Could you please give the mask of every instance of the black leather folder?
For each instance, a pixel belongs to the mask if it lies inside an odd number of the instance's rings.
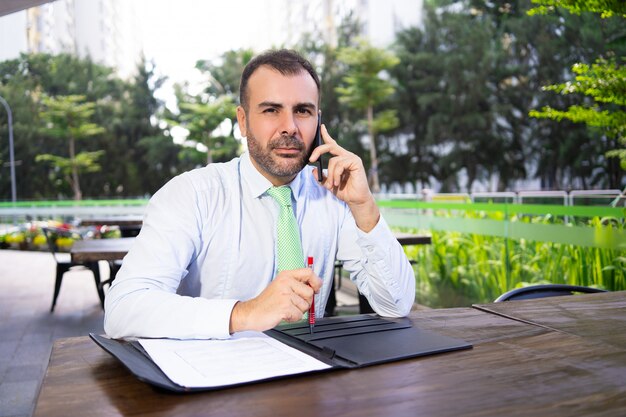
[[[310,335],[308,323],[303,322],[282,325],[265,332],[269,336],[280,341],[329,365],[334,369],[356,368],[409,358],[465,349],[470,349],[472,345],[464,341],[421,329],[413,325],[409,319],[405,318],[396,319],[384,318],[374,315],[356,315],[325,318],[317,320],[314,333]],[[210,390],[217,388],[191,388],[183,387],[171,381],[151,359],[139,343],[112,339],[90,333],[91,338],[101,347],[119,360],[140,380],[155,386],[176,392],[184,392]]]

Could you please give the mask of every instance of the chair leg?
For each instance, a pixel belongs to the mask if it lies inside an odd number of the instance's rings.
[[[109,285],[109,287],[111,286],[116,277],[116,275],[119,270],[121,266],[117,265],[114,261],[109,261],[108,264],[109,264],[110,274],[109,279],[102,282],[100,286],[104,287],[104,285]]]
[[[359,313],[361,314],[365,314],[374,313],[374,311],[368,301],[366,297],[359,293],[358,295],[359,299]]]
[[[330,317],[335,315],[336,299],[336,293],[334,277],[331,283],[331,288],[330,292],[326,306],[324,316],[326,317]]]
[[[104,291],[102,285],[99,268],[98,262],[91,262],[86,265],[93,273],[96,287],[100,301],[101,306],[104,310]]]
[[[57,263],[55,284],[52,304],[50,310],[51,314],[53,312],[56,304],[57,299],[59,294],[63,276],[69,269],[64,267],[64,266],[58,264]]]

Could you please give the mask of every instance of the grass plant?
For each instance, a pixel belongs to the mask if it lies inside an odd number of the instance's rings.
[[[559,283],[597,287],[613,291],[626,290],[626,254],[624,250],[598,248],[548,242],[531,241],[524,239],[515,240],[507,238],[445,231],[425,231],[405,228],[400,230],[413,233],[428,233],[432,235],[432,245],[404,247],[409,259],[415,260],[416,286],[416,303],[435,308],[468,306],[474,303],[491,302],[501,294],[511,289],[532,284]],[[561,219],[548,216],[511,216],[510,221],[537,223],[560,223]],[[606,227],[607,219],[592,218],[585,221],[587,227]],[[490,214],[471,212],[464,215],[473,218],[495,217],[496,213]],[[622,230],[624,226],[618,222],[612,222],[612,227]],[[584,220],[577,219],[580,225]]]

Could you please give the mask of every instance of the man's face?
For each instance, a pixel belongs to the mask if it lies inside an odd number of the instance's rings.
[[[256,168],[275,185],[282,185],[290,182],[307,163],[317,127],[318,95],[317,87],[312,77],[304,70],[296,75],[285,76],[270,67],[262,66],[253,73],[248,82],[248,108],[247,113],[242,107],[238,107],[237,112],[238,121],[242,134],[247,137],[248,147],[252,161]]]

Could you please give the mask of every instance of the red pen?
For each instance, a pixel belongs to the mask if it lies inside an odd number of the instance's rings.
[[[309,322],[310,334],[313,334],[313,331],[315,323],[315,294],[313,294],[312,304],[311,305],[309,311],[308,320]],[[308,258],[307,256],[307,267],[311,269],[313,269],[313,257],[309,256]]]

